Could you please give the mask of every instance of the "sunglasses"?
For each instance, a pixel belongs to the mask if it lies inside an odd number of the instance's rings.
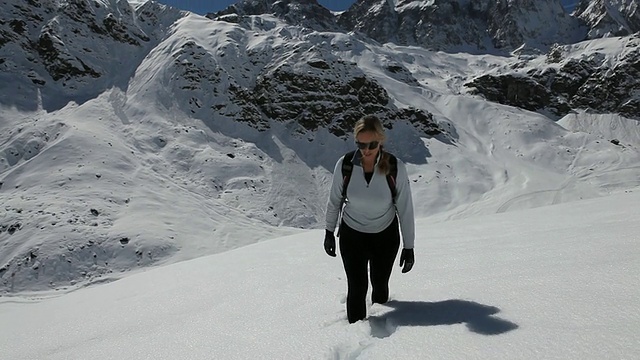
[[[356,141],[357,148],[363,150],[368,148],[368,149],[372,150],[378,147],[380,143],[378,142],[380,141],[374,141],[366,143],[362,142]]]

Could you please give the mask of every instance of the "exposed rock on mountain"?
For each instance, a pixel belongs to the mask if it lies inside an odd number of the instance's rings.
[[[356,121],[364,114],[378,114],[384,121],[387,128],[392,128],[395,121],[408,120],[417,127],[422,136],[433,136],[442,132],[430,113],[417,109],[398,109],[391,104],[391,99],[384,88],[364,75],[354,77],[343,80],[337,77],[325,77],[291,72],[288,68],[278,68],[258,81],[254,94],[258,107],[268,117],[282,121],[292,121],[303,126],[307,130],[315,130],[320,127],[328,127],[331,132],[338,136],[350,134]],[[321,71],[331,71],[327,63],[321,62],[307,64]],[[287,95],[280,94],[277,89],[284,87]]]
[[[435,50],[446,50],[471,45],[476,48],[484,49],[488,44],[482,31],[484,23],[482,15],[484,9],[475,9],[476,2],[471,2],[465,6],[454,0],[426,1],[413,1],[359,0],[345,12],[339,15],[339,24],[344,28],[362,33],[381,43],[391,42],[403,45],[416,45]]]
[[[640,2],[637,0],[581,0],[575,10],[574,15],[587,23],[590,29],[588,35],[589,39],[614,36],[626,36],[640,31]]]
[[[534,111],[548,111],[560,117],[565,115],[573,109],[586,109],[598,113],[618,113],[626,117],[640,119],[640,100],[636,95],[640,90],[640,54],[640,38],[633,36],[624,39],[624,45],[617,61],[613,61],[603,53],[597,51],[589,53],[579,54],[559,61],[550,56],[545,64],[538,64],[532,68],[520,63],[527,71],[514,71],[499,75],[489,74],[483,75],[467,83],[466,86],[472,88],[471,92],[482,95],[489,100]],[[562,53],[561,47],[556,47],[554,51]]]
[[[380,42],[392,42],[404,45],[416,45],[435,50],[485,49],[496,48],[514,49],[525,43],[535,47],[546,47],[557,42],[572,42],[583,37],[577,20],[566,14],[559,0],[534,1],[530,0],[505,1],[501,0],[475,0],[465,1],[451,0],[419,1],[401,0],[394,2],[383,0],[359,0],[349,10],[339,16],[339,23],[346,29],[359,31]]]
[[[233,119],[262,131],[269,129],[271,120],[291,124],[301,132],[326,128],[332,133],[341,137],[350,134],[357,119],[366,113],[379,114],[386,122],[386,126],[392,128],[395,121],[409,121],[424,136],[432,136],[443,132],[432,115],[420,109],[398,109],[384,88],[360,69],[355,63],[347,62],[332,54],[330,42],[336,42],[329,34],[323,44],[311,46],[309,41],[296,41],[273,46],[268,49],[249,49],[244,36],[237,34],[230,37],[230,41],[222,46],[228,51],[219,51],[220,58],[213,57],[209,52],[192,41],[185,43],[179,51],[173,64],[181,79],[177,90],[189,98],[188,111],[203,119],[219,116]],[[398,78],[415,86],[416,80],[406,74],[407,70],[397,65],[387,67]],[[227,56],[240,57],[240,53],[245,60],[232,66],[226,65]]]
[[[578,20],[566,14],[559,0],[532,1],[474,0],[469,1],[449,0],[423,1],[407,0],[392,1],[384,0],[358,0],[346,11],[337,16],[337,21],[333,14],[313,0],[290,0],[284,1],[262,0],[244,0],[222,11],[207,15],[213,19],[240,23],[250,15],[271,14],[293,25],[300,25],[317,31],[336,30],[359,32],[381,43],[390,42],[402,45],[416,45],[435,50],[485,50],[495,48],[513,49],[527,43],[535,47],[545,47],[557,42],[572,42],[585,38],[585,30],[580,28]]]
[[[226,9],[220,12],[207,14],[207,17],[216,20],[221,20],[233,22],[241,22],[243,17],[254,15],[262,15],[271,14],[293,25],[297,25],[318,31],[333,30],[337,30],[336,20],[332,13],[327,9],[319,4],[316,0],[244,0],[230,6]]]
[[[26,109],[37,108],[35,90],[40,90],[44,109],[57,109],[72,100],[81,102],[114,85],[124,86],[123,82],[129,77],[151,44],[151,37],[140,27],[146,25],[145,15],[156,16],[162,13],[160,5],[150,2],[141,7],[139,15],[126,0],[102,0],[96,1],[74,0],[60,2],[51,0],[43,1],[30,1],[8,0],[0,19],[0,81],[7,83],[22,83],[26,78],[38,87],[18,88],[12,98],[0,98],[0,104],[17,106]],[[173,10],[172,22],[180,16],[178,11]]]
[[[564,10],[561,0],[427,0],[358,0],[346,11],[335,16],[315,0],[243,0],[222,11],[207,15],[213,19],[242,23],[248,16],[270,14],[294,25],[298,25],[318,31],[353,31],[361,33],[381,43],[392,42],[401,45],[415,45],[435,50],[452,51],[485,51],[493,49],[513,50],[525,45],[529,48],[545,51],[554,43],[565,44],[574,43],[589,38],[630,35],[640,29],[640,13],[638,9],[638,0],[581,0],[572,17]]]
[[[498,48],[515,49],[525,44],[546,50],[549,46],[555,43],[572,43],[584,39],[585,33],[578,20],[568,15],[559,0],[498,0],[488,2],[486,13],[488,20],[488,31],[494,45]]]

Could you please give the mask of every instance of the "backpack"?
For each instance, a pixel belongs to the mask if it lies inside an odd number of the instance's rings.
[[[344,203],[346,196],[347,188],[349,183],[353,168],[352,159],[356,151],[352,151],[345,154],[341,170],[343,178],[342,199],[342,203]],[[394,205],[395,205],[397,192],[396,188],[397,166],[397,158],[393,155],[389,153],[385,153],[389,156],[390,168],[389,174],[386,175],[387,182],[391,192]]]

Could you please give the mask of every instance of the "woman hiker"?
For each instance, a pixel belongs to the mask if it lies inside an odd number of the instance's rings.
[[[346,306],[348,322],[353,323],[366,318],[366,297],[368,289],[368,276],[371,280],[372,289],[371,302],[383,304],[389,300],[389,280],[400,243],[400,229],[402,233],[403,247],[400,258],[400,265],[403,273],[410,271],[414,263],[414,248],[415,227],[412,197],[405,164],[383,149],[385,134],[381,121],[375,116],[367,115],[358,120],[353,131],[358,150],[347,154],[339,159],[336,164],[326,212],[326,231],[324,246],[326,253],[331,256],[336,257],[336,243],[334,232],[341,216],[338,232],[340,252],[347,278],[348,288]]]

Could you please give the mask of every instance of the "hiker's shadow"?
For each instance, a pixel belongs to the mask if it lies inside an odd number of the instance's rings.
[[[390,336],[399,326],[427,326],[460,324],[464,323],[470,331],[484,335],[498,335],[518,328],[518,324],[493,316],[501,311],[497,307],[480,304],[475,302],[455,299],[436,302],[390,301],[384,305],[394,309],[380,316],[371,316],[369,320],[373,337],[384,338]]]

